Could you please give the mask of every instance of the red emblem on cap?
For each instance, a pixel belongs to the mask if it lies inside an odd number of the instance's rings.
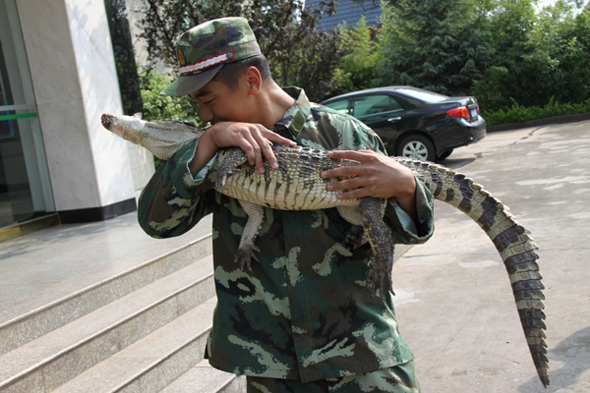
[[[177,54],[180,62],[180,66],[184,66],[186,63],[186,61],[181,49],[179,48],[178,47]]]

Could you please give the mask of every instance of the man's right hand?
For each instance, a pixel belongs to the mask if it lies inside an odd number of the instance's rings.
[[[228,122],[221,122],[215,124],[207,129],[200,139],[197,148],[194,160],[188,165],[194,177],[207,163],[212,158],[219,148],[232,146],[239,147],[245,152],[248,157],[250,165],[256,165],[257,169],[260,173],[264,173],[263,154],[273,169],[278,168],[278,163],[270,145],[274,143],[296,146],[296,142],[283,137],[259,124]]]

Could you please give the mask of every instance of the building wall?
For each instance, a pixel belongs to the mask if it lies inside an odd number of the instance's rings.
[[[122,108],[110,38],[103,0],[17,0],[18,9],[33,82],[56,208],[58,212],[100,208],[111,205],[126,204],[135,197],[130,157],[126,142],[113,136],[99,125],[101,113],[122,113]]]

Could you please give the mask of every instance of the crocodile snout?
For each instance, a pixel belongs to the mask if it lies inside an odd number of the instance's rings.
[[[112,127],[114,126],[115,120],[115,116],[108,114],[103,114],[101,117],[101,122],[102,126],[108,130],[112,131]]]

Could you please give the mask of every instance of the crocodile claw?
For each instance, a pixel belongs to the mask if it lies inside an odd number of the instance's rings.
[[[392,283],[391,276],[389,272],[390,271],[382,272],[378,269],[373,268],[374,264],[372,264],[367,275],[367,284],[371,290],[374,296],[379,296],[384,302],[387,298],[387,293],[390,292],[394,295],[396,295],[392,288]]]
[[[234,262],[239,263],[242,271],[247,267],[248,271],[252,272],[251,259],[253,259],[258,262],[260,262],[254,253],[254,251],[260,252],[260,249],[256,245],[252,244],[245,244],[238,249],[235,255]]]

